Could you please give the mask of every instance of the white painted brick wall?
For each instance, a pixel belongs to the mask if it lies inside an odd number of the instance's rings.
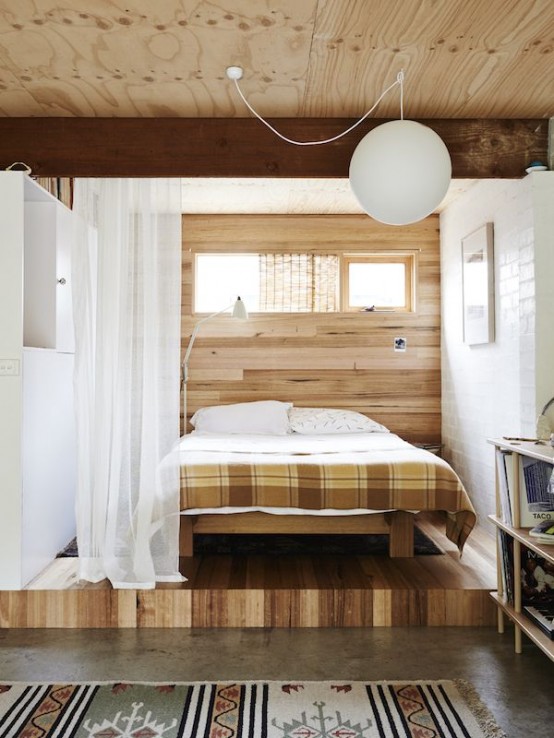
[[[529,177],[522,180],[480,181],[449,206],[441,216],[442,334],[443,454],[452,464],[466,486],[476,508],[480,522],[485,523],[487,515],[494,512],[494,451],[486,438],[528,433],[530,420],[534,426],[535,411],[528,404],[534,389],[534,239],[532,193]],[[463,343],[461,240],[486,222],[494,223],[495,299],[495,341],[487,345],[469,346]]]
[[[554,172],[535,173],[517,181],[480,181],[449,206],[441,216],[442,344],[443,441],[445,448],[444,455],[452,464],[466,486],[482,523],[486,523],[486,516],[494,511],[494,448],[486,442],[487,438],[508,435],[534,436],[537,417],[542,407],[554,394]],[[461,239],[486,222],[494,222],[496,335],[494,343],[469,347],[463,343]],[[548,416],[554,429],[554,409]]]

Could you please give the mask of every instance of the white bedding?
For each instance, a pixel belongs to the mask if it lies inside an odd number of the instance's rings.
[[[377,459],[382,454],[384,461],[390,459],[391,452],[408,452],[412,449],[415,454],[421,455],[422,450],[413,446],[392,433],[357,433],[330,435],[307,435],[292,434],[285,436],[253,435],[223,435],[197,434],[193,432],[180,438],[179,449],[181,463],[207,463],[214,462],[231,463],[235,460],[239,463],[267,462],[267,455],[271,454],[271,464],[288,463],[291,455],[298,456],[294,463],[303,463],[303,455],[306,463],[363,463],[363,454],[370,453],[372,459]],[[240,458],[233,458],[238,454]]]

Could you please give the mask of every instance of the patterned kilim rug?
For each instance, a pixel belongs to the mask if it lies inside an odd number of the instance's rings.
[[[368,682],[332,682],[275,682],[155,684],[134,682],[53,684],[37,683],[0,683],[0,737],[6,738],[176,738],[506,738],[469,683],[460,681]]]

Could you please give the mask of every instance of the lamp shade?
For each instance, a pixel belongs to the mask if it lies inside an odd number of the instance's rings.
[[[233,306],[232,316],[233,318],[245,320],[248,319],[248,313],[246,307],[244,303],[239,296],[235,302]]]
[[[365,212],[382,223],[393,225],[403,225],[419,221],[432,213],[446,195],[451,177],[451,160],[446,146],[440,137],[431,129],[417,122],[406,120],[396,120],[377,126],[360,141],[352,156],[349,173],[351,189]]]

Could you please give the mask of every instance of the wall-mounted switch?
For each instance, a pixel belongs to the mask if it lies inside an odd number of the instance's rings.
[[[0,359],[0,376],[19,376],[19,366],[20,362],[16,359]]]

